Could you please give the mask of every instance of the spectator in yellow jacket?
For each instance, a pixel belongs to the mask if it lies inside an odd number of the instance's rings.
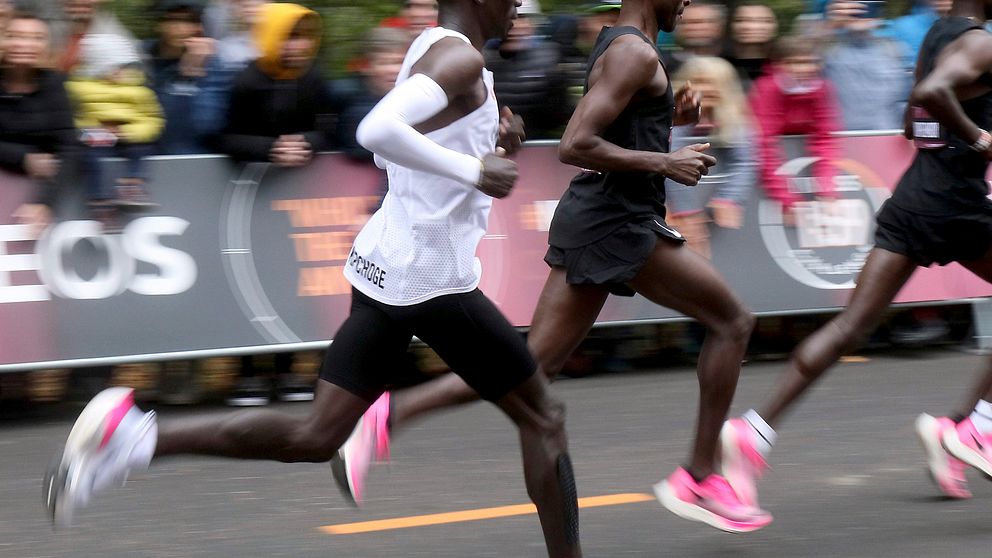
[[[85,146],[84,167],[88,175],[89,200],[94,216],[102,222],[107,232],[115,232],[120,226],[121,211],[144,210],[155,206],[146,192],[142,158],[152,153],[152,146],[161,134],[165,123],[161,107],[153,90],[145,85],[145,76],[140,64],[140,58],[132,43],[123,37],[109,34],[93,34],[85,37],[81,44],[81,63],[66,85],[74,105],[76,125],[81,132],[81,139]],[[101,160],[108,157],[121,157],[127,159],[126,172],[114,181],[105,179]]]

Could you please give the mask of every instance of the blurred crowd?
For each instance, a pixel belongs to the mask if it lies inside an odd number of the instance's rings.
[[[321,50],[322,18],[304,5],[258,0],[151,0],[156,23],[153,39],[139,41],[118,21],[103,0],[0,0],[0,169],[32,178],[38,193],[14,217],[40,230],[52,219],[64,172],[82,172],[88,213],[109,233],[118,232],[132,213],[155,209],[155,195],[142,161],[150,155],[227,154],[236,162],[266,161],[281,167],[304,167],[321,151],[341,151],[357,159],[372,159],[354,140],[358,122],[393,86],[408,45],[422,30],[436,24],[437,6],[435,0],[407,0],[365,35],[361,57],[350,62],[346,78],[326,79],[316,61]],[[682,229],[696,250],[709,254],[707,227],[741,228],[744,203],[756,184],[786,208],[797,200],[776,170],[783,162],[781,136],[806,135],[808,152],[821,158],[815,170],[818,196],[831,198],[838,130],[901,130],[917,50],[930,25],[950,8],[950,0],[918,0],[908,14],[887,20],[884,1],[818,0],[794,21],[784,22],[761,0],[739,0],[729,5],[711,0],[693,0],[673,35],[660,34],[657,43],[675,87],[688,82],[704,96],[700,124],[673,132],[673,148],[707,136],[723,165],[720,181],[705,192],[671,184],[668,192],[672,224]],[[601,28],[613,24],[620,10],[620,0],[596,0],[574,13],[545,13],[538,0],[524,0],[510,36],[484,50],[499,102],[524,118],[529,139],[558,139],[583,92],[587,57]],[[276,393],[288,400],[308,399],[318,357],[301,358],[307,366],[294,366],[291,355],[281,355],[269,369],[304,372],[278,379]],[[233,404],[265,404],[273,392],[271,379],[258,377],[258,359],[245,358],[240,363]],[[182,387],[191,367],[174,366],[175,384]],[[110,173],[102,162],[110,156],[127,162]]]

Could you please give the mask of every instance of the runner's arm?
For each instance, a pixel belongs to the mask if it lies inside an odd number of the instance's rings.
[[[974,84],[981,75],[992,70],[992,36],[984,32],[968,33],[962,37],[962,44],[957,50],[949,54],[934,67],[930,74],[916,85],[910,97],[910,103],[921,106],[951,132],[970,144],[975,142],[980,138],[982,131],[965,113],[956,93],[961,89]]]
[[[407,168],[446,177],[470,186],[478,185],[483,166],[478,158],[443,147],[419,132],[414,126],[441,113],[452,100],[478,86],[483,65],[482,56],[468,45],[458,45],[452,48],[443,46],[441,41],[433,47],[414,68],[415,73],[400,83],[378,103],[359,125],[356,135],[359,144],[376,154],[377,163],[386,160]]]
[[[559,148],[559,158],[564,163],[601,172],[618,171],[661,172],[664,154],[625,149],[603,139],[602,134],[616,119],[638,92],[650,85],[660,65],[654,49],[639,39],[630,40],[620,37],[611,44],[601,58],[601,73],[580,101],[564,132]]]

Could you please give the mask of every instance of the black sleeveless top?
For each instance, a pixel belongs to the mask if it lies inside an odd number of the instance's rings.
[[[947,143],[946,147],[933,150],[919,150],[910,167],[902,177],[891,199],[897,206],[916,213],[936,215],[954,214],[964,209],[974,209],[980,206],[992,206],[992,202],[987,199],[989,188],[985,178],[988,162],[983,155],[970,149],[970,142],[958,137],[941,127],[941,139]],[[970,19],[962,17],[946,17],[935,22],[922,43],[919,61],[923,76],[929,75],[943,49],[967,31],[984,29]],[[961,101],[961,105],[968,117],[984,130],[992,129],[992,91],[972,99]],[[986,73],[979,78],[979,83],[992,86],[992,74]]]
[[[558,248],[577,248],[600,240],[627,223],[656,220],[663,220],[665,213],[665,177],[659,174],[636,172],[609,172],[601,173],[585,171],[575,177],[561,199],[550,228],[549,243]],[[626,149],[644,151],[669,152],[674,111],[674,94],[670,78],[665,95],[632,101],[602,134],[603,139]],[[625,35],[636,35],[655,48],[655,43],[634,27],[604,27],[598,37],[587,66],[586,87],[588,91],[588,77],[596,61],[616,38]]]

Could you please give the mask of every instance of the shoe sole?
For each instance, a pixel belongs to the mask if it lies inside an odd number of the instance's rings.
[[[335,456],[330,463],[333,478],[342,494],[349,503],[356,507],[360,507],[360,502],[355,496],[354,485],[350,471],[347,465],[347,449],[351,441],[361,430],[364,418],[363,416],[356,424],[352,432],[346,440],[338,450]]]
[[[85,467],[82,461],[88,453],[100,447],[104,435],[103,428],[108,409],[113,409],[122,403],[126,398],[133,397],[133,388],[116,387],[107,389],[99,393],[84,409],[74,424],[66,441],[62,455],[55,467],[50,466],[45,476],[46,504],[50,509],[50,514],[56,526],[70,526],[75,511],[67,505],[64,495],[72,489],[74,482],[78,480],[80,471]]]
[[[980,453],[973,450],[961,442],[955,429],[952,436],[941,436],[942,445],[949,454],[957,458],[966,464],[976,469],[984,475],[987,479],[992,480],[992,463],[985,459]]]
[[[721,448],[721,472],[743,503],[757,507],[758,505],[757,490],[752,476],[750,481],[741,481],[749,476],[744,470],[748,466],[741,463],[746,459],[741,453],[736,429],[728,423],[725,423],[721,431],[720,440]],[[749,482],[750,490],[740,489]],[[724,434],[725,429],[729,434]]]
[[[687,503],[677,497],[669,482],[665,480],[654,485],[653,489],[656,497],[664,507],[676,515],[685,519],[703,523],[722,531],[732,533],[743,533],[755,531],[768,525],[771,521],[759,524],[748,524],[729,521],[713,513],[698,506]]]
[[[939,423],[936,418],[926,414],[920,414],[914,424],[914,429],[927,457],[927,475],[933,483],[944,496],[955,499],[967,499],[971,496],[947,492],[938,480],[944,475],[949,468],[947,452],[942,445]],[[936,431],[936,436],[932,435]]]
[[[53,455],[45,471],[43,482],[43,500],[47,514],[54,527],[57,526],[57,507],[61,490],[65,485],[67,474],[67,469],[62,466],[65,449],[63,445]]]
[[[343,452],[339,451],[337,455],[331,460],[330,465],[333,479],[339,490],[349,504],[355,507],[359,507],[359,503],[355,500],[349,476],[347,472],[346,461]]]

